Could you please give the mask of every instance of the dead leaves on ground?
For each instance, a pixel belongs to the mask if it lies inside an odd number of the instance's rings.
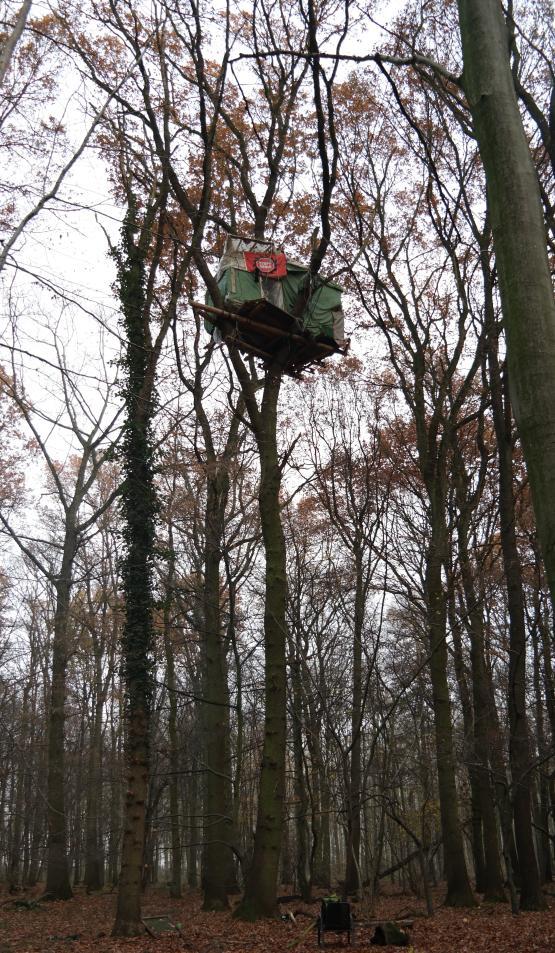
[[[201,900],[198,892],[188,892],[182,901],[170,900],[165,890],[150,890],[145,897],[144,915],[169,914],[182,925],[183,939],[175,935],[118,940],[110,937],[115,908],[115,893],[90,896],[77,891],[73,900],[18,908],[8,901],[0,907],[0,953],[149,953],[289,953],[314,953],[318,950],[315,931],[306,930],[310,922],[306,916],[296,916],[296,922],[277,920],[252,924],[233,920],[230,914],[213,914],[200,912]],[[525,913],[513,918],[507,905],[482,905],[472,910],[455,910],[440,907],[433,919],[418,916],[419,903],[415,898],[409,901],[418,913],[412,929],[410,953],[552,953],[555,949],[555,901],[549,896],[549,909],[541,913]],[[390,896],[377,899],[374,916],[383,920],[399,917],[408,897]],[[379,949],[393,953],[394,947],[376,947],[369,944],[374,929],[367,923],[358,925],[353,949],[363,953],[375,953]],[[332,951],[347,949],[346,936],[326,937],[325,949]],[[292,903],[282,906],[282,913],[293,911],[318,914],[318,902],[312,908]]]

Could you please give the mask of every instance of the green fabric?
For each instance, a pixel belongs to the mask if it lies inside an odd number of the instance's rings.
[[[316,276],[314,287],[306,309],[303,315],[303,327],[315,336],[322,335],[333,338],[333,312],[341,307],[341,288],[331,282],[324,283]],[[288,263],[288,274],[282,281],[285,309],[291,313],[307,275],[307,270]]]
[[[255,300],[261,298],[261,289],[259,284],[255,279],[254,274],[244,270],[234,268],[230,268],[225,270],[218,283],[220,289],[226,299],[243,302],[244,301]]]
[[[341,287],[331,282],[324,282],[316,276],[310,299],[301,319],[303,328],[311,333],[314,337],[321,335],[334,339],[334,312],[341,310]],[[263,295],[260,283],[255,280],[254,274],[242,269],[230,267],[225,269],[218,281],[218,285],[227,303],[237,303],[260,299]],[[307,269],[287,262],[287,275],[279,281],[283,297],[283,309],[291,314],[307,275]],[[212,330],[210,323],[205,321],[206,330]],[[209,295],[206,295],[207,303],[213,304]],[[268,286],[271,279],[267,279]]]
[[[256,300],[261,298],[261,289],[259,283],[255,281],[254,274],[241,269],[231,268],[227,268],[220,277],[218,281],[218,286],[227,304],[234,302],[239,304],[245,301]],[[207,318],[204,322],[205,329],[208,333],[212,333],[214,326]],[[208,292],[205,297],[206,303],[212,306],[214,303]]]
[[[333,339],[334,335],[333,318],[333,312],[341,307],[341,293],[337,286],[328,283],[321,285],[314,290],[309,300],[305,315],[304,327],[314,335],[322,334]]]

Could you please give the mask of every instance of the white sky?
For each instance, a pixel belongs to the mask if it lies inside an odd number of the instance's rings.
[[[109,257],[105,229],[113,243],[117,243],[121,214],[110,195],[107,172],[103,162],[93,148],[88,148],[73,169],[61,188],[58,201],[53,201],[27,231],[14,255],[20,269],[14,281],[13,267],[8,267],[0,277],[0,291],[3,295],[1,334],[6,342],[11,340],[10,322],[6,306],[6,292],[10,291],[16,303],[19,344],[23,349],[55,361],[47,324],[56,325],[65,347],[68,364],[81,372],[95,374],[98,365],[99,329],[96,318],[100,318],[108,330],[102,336],[110,360],[117,347],[117,324],[118,306],[111,289],[115,274],[114,265]],[[69,71],[54,110],[63,119],[68,138],[75,146],[80,142],[87,128],[88,121],[79,106],[83,91],[80,78]],[[56,385],[50,373],[35,360],[27,356],[21,359],[26,369],[25,379],[30,398],[40,403],[54,400],[52,393]],[[379,30],[369,30],[365,36],[353,33],[344,48],[346,52],[367,51],[379,34]],[[401,0],[378,4],[376,15],[379,22],[386,22],[401,5]],[[67,451],[67,433],[53,429],[49,438],[62,458]],[[36,16],[48,10],[48,4],[35,2],[31,14]],[[66,308],[56,293],[59,289],[70,304]],[[1,350],[0,361],[5,361]]]

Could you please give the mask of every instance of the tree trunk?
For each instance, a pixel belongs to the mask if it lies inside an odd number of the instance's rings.
[[[235,838],[239,838],[241,801],[241,792],[244,750],[243,674],[241,657],[238,647],[236,633],[236,585],[230,578],[228,573],[228,608],[229,616],[227,630],[227,640],[232,648],[235,670],[236,737],[235,760],[235,768],[232,783],[231,791],[233,826],[233,833]],[[237,878],[234,868],[234,883],[228,885],[228,892],[233,893],[239,892]]]
[[[102,667],[102,653],[100,647],[95,645],[95,705],[90,732],[90,742],[86,804],[86,848],[84,881],[88,892],[101,889],[104,882],[104,857],[99,828],[102,795],[101,774],[102,722],[105,696],[103,690]]]
[[[188,789],[189,793],[188,804],[190,812],[189,817],[189,845],[187,853],[187,881],[189,888],[194,889],[198,888],[198,843],[200,834],[197,817],[199,812],[198,771],[198,759],[195,752],[191,759],[191,774]]]
[[[539,796],[538,814],[539,822],[539,864],[540,878],[543,884],[553,880],[549,824],[549,792],[547,770],[550,751],[545,734],[543,702],[541,686],[539,639],[539,625],[535,624],[532,634],[534,657],[534,667],[533,672],[535,699],[535,713],[538,753],[542,763],[539,768],[538,776]],[[538,604],[536,610],[536,619],[540,615],[541,610]]]
[[[43,804],[43,799],[39,791],[34,797],[34,814],[29,853],[29,867],[26,882],[27,886],[32,887],[36,885],[38,879],[41,861],[42,846],[44,842],[45,829],[46,825],[45,820],[45,814]],[[44,759],[40,758],[38,763],[40,775],[40,769],[46,770],[46,765],[42,763]]]
[[[232,823],[229,790],[231,783],[231,767],[229,755],[229,710],[225,707],[228,694],[226,658],[222,633],[220,603],[220,564],[224,519],[229,483],[226,470],[208,476],[205,519],[205,548],[203,602],[203,701],[200,708],[203,739],[203,769],[205,773],[203,872],[204,910],[223,910],[229,908],[227,894]]]
[[[259,505],[266,561],[264,630],[265,636],[265,704],[264,737],[253,860],[248,875],[244,897],[235,914],[239,917],[252,920],[277,914],[276,896],[283,825],[283,810],[285,774],[286,716],[286,582],[285,541],[281,520],[280,503],[281,472],[277,450],[277,411],[281,374],[268,371],[266,378],[258,431],[256,435],[260,457],[261,473],[259,489]]]
[[[330,812],[331,808],[328,782],[326,773],[322,748],[326,741],[326,732],[324,738],[320,738],[320,721],[315,712],[311,711],[310,732],[311,736],[310,749],[312,772],[312,795],[313,799],[312,810],[313,845],[311,854],[312,866],[312,882],[317,886],[328,890],[331,886],[331,851],[330,828]]]
[[[345,893],[356,895],[360,888],[360,850],[361,828],[361,785],[362,781],[361,762],[362,698],[362,641],[364,614],[364,593],[362,560],[359,549],[355,549],[355,595],[353,637],[353,653],[351,743],[349,771],[347,782],[347,823]]]
[[[24,817],[23,846],[23,860],[22,885],[30,886],[31,864],[34,832],[38,814],[42,818],[42,811],[37,810],[36,796],[34,778],[41,775],[42,759],[35,754],[35,746],[39,727],[36,720],[38,688],[36,680],[37,674],[35,666],[34,653],[31,653],[31,678],[33,686],[27,742],[28,756],[27,769],[24,773],[24,802],[26,806]]]
[[[125,477],[122,494],[126,551],[122,568],[123,585],[125,596],[125,620],[122,639],[123,671],[126,699],[126,740],[125,751],[128,769],[122,853],[114,936],[136,936],[143,932],[141,921],[141,894],[150,758],[149,738],[152,695],[152,572],[156,503],[153,467],[153,442],[151,432],[153,408],[153,383],[152,348],[145,312],[144,281],[144,251],[134,243],[135,221],[131,208],[122,230],[123,240],[119,261],[119,293],[127,341],[126,368],[128,376],[125,391],[126,414],[122,456]]]
[[[15,23],[10,32],[4,36],[2,46],[0,49],[0,86],[3,84],[16,48],[22,36],[32,4],[32,0],[24,0],[16,16]]]
[[[446,534],[443,499],[438,491],[432,489],[430,494],[431,510],[431,533],[426,556],[425,587],[430,643],[430,667],[432,687],[441,824],[447,889],[446,904],[450,906],[473,906],[475,902],[468,877],[459,818],[452,731],[452,719],[447,670],[446,619],[446,603],[442,575],[446,546]]]
[[[75,887],[81,883],[82,852],[83,842],[82,817],[83,783],[83,768],[86,732],[85,728],[86,712],[89,700],[86,690],[84,686],[82,701],[82,706],[77,751],[74,755],[77,761],[72,772],[75,778],[73,789],[73,827],[70,838],[70,849],[69,854],[71,861],[70,865],[73,869],[73,883]]]
[[[166,663],[166,677],[169,709],[168,718],[169,753],[169,788],[171,843],[171,874],[170,897],[180,898],[182,893],[180,820],[179,811],[179,748],[177,726],[177,702],[175,668],[174,651],[171,627],[171,612],[175,570],[172,529],[171,522],[169,528],[169,542],[170,552],[163,620],[164,644]]]
[[[486,866],[482,828],[482,816],[480,790],[476,760],[474,718],[464,665],[462,642],[459,624],[455,614],[454,593],[450,591],[449,595],[449,618],[453,641],[454,668],[458,686],[464,725],[465,747],[464,758],[467,763],[470,788],[472,843],[472,851],[475,871],[476,883],[475,888],[478,893],[484,892],[486,880]],[[454,586],[450,585],[451,591]]]
[[[48,726],[48,765],[47,788],[48,812],[47,873],[45,893],[52,899],[61,900],[70,898],[72,894],[70,883],[66,844],[67,832],[65,805],[65,722],[66,676],[68,652],[70,596],[72,581],[72,570],[76,547],[76,539],[72,528],[67,529],[60,572],[56,587],[56,606],[52,650],[52,670],[49,719]]]
[[[457,501],[460,514],[458,526],[458,542],[462,581],[466,605],[467,626],[470,637],[472,678],[474,748],[476,759],[475,780],[483,833],[484,858],[485,862],[481,883],[477,883],[476,889],[483,892],[487,901],[505,901],[495,810],[494,792],[490,772],[490,735],[492,716],[485,664],[485,647],[482,605],[477,595],[469,551],[470,516],[469,503],[465,489],[469,482],[462,455],[456,447],[454,456],[457,482],[456,487]]]
[[[534,847],[531,814],[530,777],[531,756],[529,746],[526,707],[526,634],[525,607],[521,565],[516,536],[512,454],[511,409],[508,393],[503,394],[497,349],[498,343],[492,326],[488,339],[488,360],[493,417],[498,449],[500,526],[501,544],[507,591],[509,622],[509,674],[508,678],[509,750],[515,835],[521,880],[521,908],[529,910],[544,909],[545,903],[542,893]]]
[[[464,61],[463,84],[471,113],[485,173],[505,328],[512,404],[526,460],[539,536],[552,597],[555,601],[555,410],[555,304],[546,248],[546,236],[537,177],[518,107],[509,62],[509,36],[500,0],[458,0],[460,26]],[[515,669],[511,675],[520,681],[514,656]]]
[[[29,753],[28,747],[29,713],[29,700],[30,682],[27,682],[24,688],[21,709],[21,721],[19,735],[19,755],[15,777],[15,801],[13,811],[13,821],[10,846],[10,855],[8,873],[8,879],[10,892],[18,888],[22,882],[21,866],[22,866],[24,820],[23,816],[25,787],[25,776],[29,769],[28,763]],[[26,813],[30,812],[30,805],[26,804]]]
[[[121,766],[121,732],[122,710],[121,701],[118,705],[118,712],[116,718],[116,703],[114,697],[115,687],[112,681],[112,692],[110,710],[111,753],[110,800],[110,820],[108,846],[109,868],[109,880],[112,885],[118,884],[119,839],[121,822],[121,777],[122,773]]]
[[[505,901],[506,897],[504,892],[495,809],[494,793],[490,773],[489,733],[491,713],[488,704],[489,695],[485,678],[485,670],[483,648],[483,633],[477,623],[471,635],[471,656],[473,691],[475,749],[477,761],[477,773],[478,793],[482,822],[485,864],[482,890],[487,901]]]
[[[292,726],[294,761],[295,807],[296,853],[296,882],[304,902],[311,903],[311,882],[308,873],[308,828],[307,824],[308,810],[308,801],[304,771],[303,748],[303,712],[301,678],[301,661],[299,657],[299,649],[292,644],[291,659],[292,703]]]

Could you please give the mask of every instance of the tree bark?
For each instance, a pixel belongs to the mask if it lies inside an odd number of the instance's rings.
[[[198,816],[200,808],[199,799],[199,787],[198,780],[199,776],[198,772],[199,766],[197,754],[193,750],[191,760],[191,773],[188,788],[189,828],[189,844],[187,852],[187,883],[190,889],[196,889],[198,886],[198,844],[201,833],[198,822]]]
[[[511,410],[508,394],[503,394],[497,349],[497,340],[492,330],[488,342],[488,360],[493,417],[498,449],[500,527],[503,563],[506,582],[509,619],[509,673],[508,677],[509,753],[511,772],[514,826],[521,881],[521,908],[530,910],[541,909],[545,907],[534,848],[531,812],[530,775],[531,755],[529,745],[526,706],[526,635],[525,606],[521,563],[517,545],[512,456]]]
[[[292,727],[294,762],[295,805],[296,855],[296,882],[302,898],[304,902],[311,902],[311,883],[308,871],[309,866],[308,845],[308,828],[307,824],[308,810],[307,788],[304,775],[303,744],[303,710],[301,676],[301,662],[298,648],[292,644],[291,651],[292,714]]]
[[[177,725],[177,701],[174,650],[172,638],[171,621],[172,600],[175,572],[175,560],[173,546],[172,525],[170,520],[169,527],[169,543],[170,551],[163,619],[164,647],[166,662],[166,677],[169,709],[168,718],[169,753],[169,788],[171,843],[171,877],[170,896],[177,899],[182,896],[181,853],[182,855],[179,818],[179,749]]]
[[[65,722],[66,678],[68,654],[70,596],[72,584],[72,570],[77,544],[72,515],[68,515],[68,520],[61,568],[56,584],[56,605],[52,651],[52,668],[49,721],[48,726],[48,768],[47,787],[48,809],[47,875],[45,891],[49,898],[59,900],[72,897],[67,856],[67,828],[65,804]]]
[[[552,597],[555,601],[555,414],[555,305],[546,247],[546,237],[537,176],[519,112],[509,61],[509,36],[500,0],[458,0],[460,28],[464,60],[463,84],[469,106],[485,172],[506,336],[511,399],[527,465],[538,531]]]
[[[277,914],[277,885],[283,825],[283,807],[285,779],[286,713],[286,554],[280,507],[281,472],[277,449],[277,409],[282,373],[269,370],[266,375],[263,398],[255,433],[260,457],[261,473],[258,498],[266,561],[264,630],[265,636],[265,704],[264,737],[253,860],[248,874],[244,898],[236,911],[237,917],[252,920]]]
[[[228,694],[226,663],[222,632],[220,604],[220,565],[223,527],[229,482],[225,469],[208,476],[205,517],[205,546],[203,604],[203,699],[200,707],[203,736],[204,803],[203,866],[202,880],[204,895],[203,910],[223,910],[229,907],[227,896],[228,870],[232,824],[230,815],[229,788],[231,784],[229,749],[229,712],[225,705]]]
[[[120,789],[121,785],[121,707],[121,701],[118,705],[118,713],[116,718],[116,705],[114,697],[114,685],[113,687],[110,709],[111,763],[110,790],[109,834],[108,843],[109,880],[114,887],[118,882],[119,838],[121,811],[120,805],[121,801]]]
[[[541,883],[551,882],[553,878],[549,824],[550,820],[549,803],[549,790],[547,774],[547,767],[550,751],[545,734],[543,701],[541,684],[539,634],[538,630],[540,626],[536,623],[533,627],[532,637],[534,657],[533,678],[534,682],[536,726],[538,753],[544,763],[539,768],[538,789],[539,845],[539,866]],[[536,604],[536,620],[541,614],[541,607]]]
[[[351,723],[351,744],[349,770],[347,782],[347,820],[345,893],[356,895],[360,888],[361,797],[362,772],[361,767],[362,694],[362,640],[364,617],[364,593],[362,559],[359,549],[355,547],[355,596],[353,638],[352,712]]]
[[[24,687],[21,709],[21,720],[19,736],[19,757],[14,781],[15,793],[15,799],[12,813],[13,821],[10,842],[10,853],[8,873],[9,892],[16,890],[22,883],[21,868],[23,849],[23,815],[25,787],[25,775],[29,768],[26,764],[29,754],[27,750],[29,721],[29,699],[30,685],[28,681]],[[27,805],[26,814],[30,809],[30,805]],[[0,817],[4,815],[0,812]]]
[[[3,40],[2,46],[0,50],[0,87],[3,83],[6,75],[10,66],[11,61],[17,45],[23,33],[33,0],[24,0],[22,5],[17,14],[15,23],[11,31]]]
[[[472,849],[476,881],[475,888],[478,893],[483,893],[486,881],[486,865],[482,827],[482,816],[480,790],[476,760],[474,720],[471,699],[464,666],[462,642],[460,628],[455,612],[454,593],[449,592],[448,611],[453,641],[454,668],[458,686],[463,719],[465,742],[465,749],[464,758],[468,765],[468,772],[470,787],[471,824],[472,834]],[[451,583],[450,589],[454,588]]]
[[[443,583],[442,572],[446,549],[446,533],[443,498],[441,493],[432,488],[430,493],[431,515],[431,534],[426,554],[425,587],[430,645],[430,667],[432,687],[441,824],[447,885],[446,905],[451,906],[473,906],[475,902],[468,877],[464,853],[462,834],[459,817],[453,745],[451,705],[447,673],[446,614],[446,600]]]
[[[90,729],[87,790],[86,799],[86,831],[85,870],[84,881],[88,891],[100,890],[104,883],[104,853],[101,840],[100,825],[102,798],[101,769],[102,723],[105,697],[102,674],[102,648],[94,639],[95,669],[95,704]]]
[[[482,607],[476,591],[469,550],[470,512],[466,488],[469,482],[461,452],[456,447],[454,455],[456,474],[456,495],[460,515],[458,525],[458,540],[461,574],[465,598],[468,630],[470,634],[472,679],[474,748],[476,758],[475,779],[482,826],[484,853],[484,866],[481,883],[477,883],[476,889],[484,893],[485,899],[493,902],[506,900],[503,884],[495,809],[494,793],[490,771],[490,727],[492,722],[491,701],[486,674],[484,628]]]

